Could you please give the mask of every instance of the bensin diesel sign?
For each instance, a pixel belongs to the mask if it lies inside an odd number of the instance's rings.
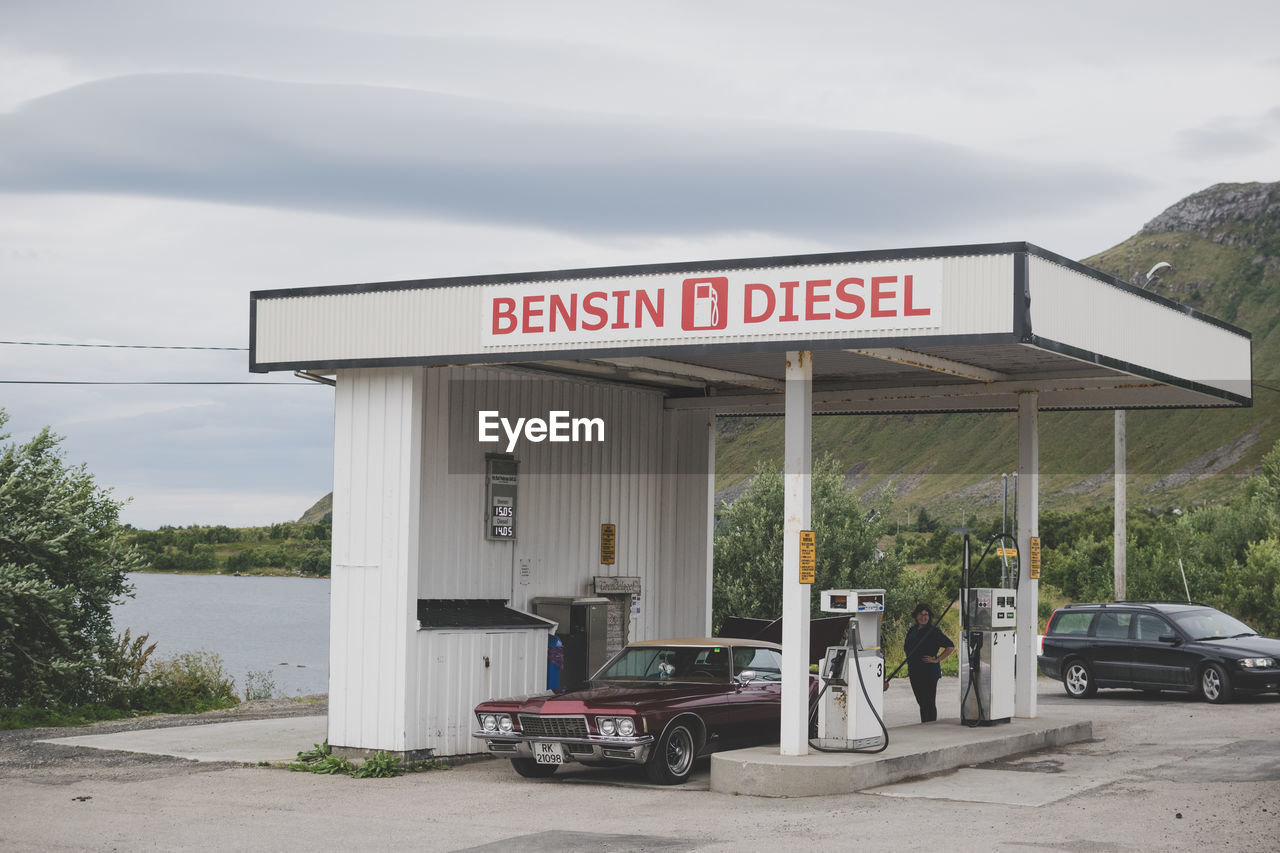
[[[635,276],[579,281],[527,283],[483,288],[483,343],[487,346],[699,339],[750,335],[792,337],[819,333],[856,334],[881,331],[941,328],[942,264],[940,260],[911,261],[646,276]]]

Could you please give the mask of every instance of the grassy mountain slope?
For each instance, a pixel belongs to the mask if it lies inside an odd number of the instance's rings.
[[[1127,420],[1130,507],[1166,508],[1222,501],[1259,468],[1261,458],[1280,438],[1280,391],[1280,349],[1280,184],[1220,184],[1182,200],[1151,221],[1136,236],[1082,262],[1135,284],[1159,260],[1174,265],[1152,286],[1160,294],[1245,329],[1253,334],[1254,407],[1240,410],[1132,411]],[[984,517],[999,512],[1002,490],[1000,473],[1017,470],[1016,415],[823,416],[814,419],[814,453],[831,452],[845,465],[849,485],[884,510],[894,495],[891,517],[904,521],[921,505],[946,523],[956,524],[974,513]],[[1069,412],[1041,414],[1041,506],[1046,509],[1070,509],[1112,501],[1113,421],[1112,412]],[[721,418],[717,431],[717,488],[723,498],[732,499],[759,460],[780,465],[783,441],[782,418]]]

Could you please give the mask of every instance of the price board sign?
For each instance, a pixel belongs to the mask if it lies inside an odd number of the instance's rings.
[[[516,539],[517,509],[518,464],[513,456],[492,454],[486,456],[486,538],[497,541],[512,540]]]
[[[800,534],[800,557],[799,582],[803,584],[811,584],[815,583],[816,559],[816,543],[814,531],[804,529]]]

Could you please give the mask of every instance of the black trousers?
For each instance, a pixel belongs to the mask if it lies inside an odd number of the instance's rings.
[[[913,672],[909,672],[909,679],[917,702],[919,706],[921,722],[929,722],[936,721],[938,716],[936,704],[936,697],[939,678],[933,673],[927,671],[918,675]]]

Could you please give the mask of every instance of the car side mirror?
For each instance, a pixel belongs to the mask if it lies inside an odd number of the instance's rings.
[[[1164,643],[1169,643],[1173,645],[1181,645],[1181,640],[1176,634],[1166,634],[1158,636],[1158,641]]]
[[[746,685],[757,678],[757,672],[753,670],[742,670],[735,678],[735,681],[740,685]]]

